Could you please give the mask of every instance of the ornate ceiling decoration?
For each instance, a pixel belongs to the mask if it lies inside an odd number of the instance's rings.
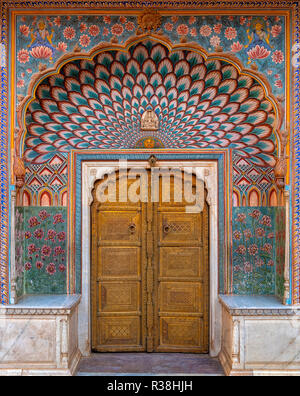
[[[157,10],[151,9],[146,9],[145,11],[138,16],[138,24],[140,29],[144,32],[154,32],[158,30],[161,26],[162,18],[160,14]]]
[[[249,73],[241,73],[233,61],[223,55],[206,56],[194,50],[172,49],[148,38],[130,47],[127,53],[123,50],[112,50],[99,53],[91,59],[79,59],[66,62],[57,74],[50,75],[41,81],[37,87],[34,99],[26,110],[26,124],[27,132],[24,157],[27,162],[43,163],[49,160],[56,151],[66,153],[73,149],[125,149],[139,147],[142,139],[147,137],[141,127],[143,115],[147,110],[155,113],[158,119],[158,130],[152,132],[152,138],[158,139],[165,148],[199,148],[212,149],[229,148],[234,149],[239,156],[250,159],[253,164],[263,166],[275,166],[276,142],[274,131],[277,127],[274,106],[267,96],[265,88]]]

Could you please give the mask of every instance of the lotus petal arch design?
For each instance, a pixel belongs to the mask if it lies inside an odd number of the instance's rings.
[[[170,52],[164,45],[150,40],[146,40],[132,46],[128,52],[112,50],[98,54],[91,60],[83,59],[69,61],[60,69],[59,73],[45,78],[36,89],[36,97],[30,104],[26,113],[27,136],[25,142],[25,160],[34,163],[43,163],[52,158],[55,152],[67,153],[72,149],[117,149],[136,148],[144,137],[141,127],[142,116],[146,110],[154,111],[159,121],[159,129],[152,134],[163,147],[170,148],[220,149],[227,148],[234,149],[238,155],[248,158],[256,165],[267,166],[274,166],[275,138],[273,131],[276,119],[273,104],[266,97],[264,88],[251,75],[241,74],[235,66],[224,60],[205,58],[199,53],[187,50],[175,50]]]

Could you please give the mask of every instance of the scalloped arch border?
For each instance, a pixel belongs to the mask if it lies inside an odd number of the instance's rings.
[[[25,119],[27,110],[31,102],[36,99],[36,91],[39,85],[47,78],[53,75],[59,74],[63,66],[72,61],[77,60],[91,60],[96,56],[102,52],[117,51],[128,53],[131,47],[146,40],[151,40],[163,45],[168,49],[170,53],[180,50],[188,50],[199,54],[203,56],[205,60],[220,60],[228,63],[235,67],[240,75],[245,75],[251,77],[260,84],[264,91],[266,99],[272,104],[276,117],[276,125],[273,129],[277,145],[277,154],[281,152],[282,140],[280,129],[283,118],[283,112],[275,97],[272,93],[272,90],[269,82],[265,76],[258,72],[245,68],[242,62],[236,57],[228,53],[209,53],[196,42],[179,43],[175,44],[167,37],[151,33],[153,34],[145,34],[131,37],[122,45],[117,43],[101,42],[87,53],[83,51],[79,52],[75,51],[67,53],[57,60],[53,68],[49,68],[41,72],[35,74],[31,79],[28,88],[28,94],[22,101],[18,107],[17,112],[17,120],[20,129],[16,141],[16,152],[17,156],[23,157],[25,141],[27,130]]]

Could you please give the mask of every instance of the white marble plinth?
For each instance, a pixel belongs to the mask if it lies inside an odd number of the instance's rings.
[[[80,301],[80,297],[75,295],[73,296],[32,296],[26,297],[16,305],[2,306],[0,309],[0,375],[56,375],[73,375],[79,362],[81,355],[78,346],[78,305]]]
[[[283,376],[293,375],[300,376],[300,307],[284,306],[275,297],[255,297],[221,296],[220,301],[222,305],[222,345],[221,352],[219,357],[224,369],[226,375],[249,375],[258,376],[285,375]]]

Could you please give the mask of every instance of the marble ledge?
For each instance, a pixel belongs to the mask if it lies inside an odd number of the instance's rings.
[[[231,315],[236,316],[300,316],[300,306],[288,306],[284,305],[274,296],[249,296],[227,295],[219,295],[219,301],[223,306]]]
[[[22,298],[17,304],[13,305],[0,305],[0,315],[59,315],[70,314],[78,305],[81,299],[81,295],[30,295]]]

